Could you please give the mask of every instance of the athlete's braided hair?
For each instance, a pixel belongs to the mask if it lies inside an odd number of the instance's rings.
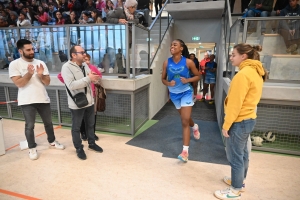
[[[183,46],[182,55],[183,56],[186,58],[189,58],[189,52],[187,47],[184,42],[180,39],[176,39],[176,42],[177,40],[180,44],[182,48]]]

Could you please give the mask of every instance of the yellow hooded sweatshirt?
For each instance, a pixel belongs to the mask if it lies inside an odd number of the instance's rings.
[[[251,119],[249,118],[256,119],[256,107],[260,100],[262,93],[263,83],[263,79],[262,77],[265,73],[261,62],[257,60],[248,59],[241,62],[239,67],[240,71],[235,75],[231,82],[227,97],[226,98],[224,104],[225,116],[224,120],[223,129],[229,130],[231,126],[234,122],[240,122],[246,119]]]

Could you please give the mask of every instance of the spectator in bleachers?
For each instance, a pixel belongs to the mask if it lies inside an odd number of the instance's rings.
[[[18,15],[15,11],[11,11],[9,14],[10,18],[7,19],[10,27],[14,27],[17,26]]]
[[[41,6],[43,7],[44,11],[48,13],[49,12],[49,8],[47,3],[46,0],[43,0],[41,1],[42,5]]]
[[[36,0],[32,0],[31,2],[31,6],[33,11],[36,12],[38,11],[38,6],[36,2]]]
[[[83,24],[94,23],[93,19],[91,18],[89,12],[85,11],[83,12],[82,13],[82,19],[79,19],[79,24]]]
[[[65,19],[63,17],[61,12],[60,11],[56,11],[56,24],[54,25],[61,25],[65,24]]]
[[[69,7],[70,11],[75,11],[76,17],[79,18],[81,14],[82,10],[82,6],[79,0],[70,0],[68,4],[68,9]]]
[[[58,7],[58,3],[54,0],[48,0],[48,7],[50,3],[54,5],[53,6],[57,9]]]
[[[18,18],[17,22],[17,26],[20,27],[28,26],[32,26],[31,22],[28,20],[26,13],[22,12],[21,12]]]
[[[54,25],[56,22],[56,14],[57,10],[54,5],[53,3],[49,3],[48,5],[49,9],[48,16],[48,24],[50,25]]]
[[[31,4],[30,0],[26,1],[24,6],[30,6]]]
[[[101,12],[102,12],[102,9],[103,11],[106,7],[106,4],[104,0],[97,0],[96,5],[96,9]]]
[[[65,24],[79,24],[79,22],[76,16],[75,11],[71,11],[69,16],[70,17],[65,20]]]
[[[24,5],[22,2],[20,2],[16,4],[16,10],[15,11],[19,14],[21,11]]]
[[[86,0],[88,1],[84,3],[83,7],[85,11],[91,11],[95,9],[96,7],[93,1],[94,0]]]
[[[93,20],[93,22],[97,24],[102,23],[103,23],[103,22],[102,18],[101,18],[98,10],[96,9],[95,9],[91,11],[91,16]]]
[[[292,55],[299,54],[297,50],[300,43],[300,21],[298,20],[281,20],[279,23],[279,32],[282,36],[286,45],[286,52],[289,53],[294,54]],[[280,15],[281,16],[288,16],[286,17],[293,16],[300,16],[300,7],[298,4],[298,0],[289,0],[289,5],[285,8],[281,10]]]
[[[272,12],[274,0],[251,0],[250,5],[249,3],[248,11],[242,16],[245,17],[266,17],[270,16],[271,12]],[[261,33],[264,34],[265,32],[265,21],[262,21],[261,24]],[[250,23],[250,25],[249,29],[253,29],[254,23]]]
[[[106,6],[105,11],[107,13],[112,10],[114,10],[115,7],[114,6],[113,2],[111,0],[107,0],[106,2]]]
[[[137,1],[135,0],[126,0],[125,5],[124,3],[124,8],[118,8],[112,12],[107,16],[107,22],[110,23],[118,24],[119,23],[125,24],[129,21],[134,21],[135,23],[139,23],[139,19],[138,18],[134,18],[136,17],[135,13],[137,6]]]
[[[10,11],[14,11],[14,10],[7,6],[3,9],[0,9],[0,11],[4,10],[5,12],[10,13]],[[1,14],[0,13],[0,15],[1,15]]]
[[[7,22],[2,15],[1,17],[0,15],[0,27],[8,27],[8,23]]]
[[[8,8],[12,11],[16,11],[17,9],[14,3],[13,2],[9,2],[7,7],[5,8]]]
[[[69,10],[67,4],[66,2],[65,4],[65,0],[62,0],[62,1],[58,3],[58,7],[57,8],[63,15],[64,17],[64,12],[68,11]]]
[[[36,16],[35,14],[35,17],[38,21],[39,22],[35,25],[48,24],[48,15],[47,13],[42,6],[38,6],[38,11]]]
[[[34,16],[34,14],[32,8],[30,7],[24,6],[26,7],[23,7],[22,11],[26,14],[27,18],[30,22],[32,24],[33,24]]]
[[[123,8],[123,1],[122,0],[118,0],[116,8],[119,7]]]

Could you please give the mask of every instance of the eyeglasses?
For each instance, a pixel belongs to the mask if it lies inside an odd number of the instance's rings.
[[[73,52],[75,53],[82,54],[83,55],[87,53],[84,51],[80,52]]]

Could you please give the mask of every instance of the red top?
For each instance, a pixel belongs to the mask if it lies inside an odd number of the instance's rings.
[[[201,60],[200,63],[200,72],[201,74],[205,74],[205,64],[211,60],[209,58],[205,59],[205,58]]]
[[[56,22],[56,25],[61,25],[65,24],[65,19],[61,19],[61,20]]]
[[[41,23],[48,23],[48,15],[45,11],[42,15],[38,15],[38,21]]]

